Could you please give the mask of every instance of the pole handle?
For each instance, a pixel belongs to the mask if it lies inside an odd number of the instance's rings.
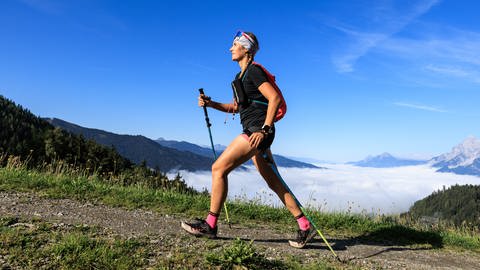
[[[203,106],[203,109],[205,117],[207,127],[210,128],[211,124],[209,119],[206,106]],[[201,95],[204,95],[204,92],[203,88],[200,88],[199,91]]]

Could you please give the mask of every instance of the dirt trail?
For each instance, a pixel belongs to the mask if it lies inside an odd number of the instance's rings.
[[[83,224],[104,228],[124,237],[147,237],[156,243],[168,243],[172,248],[171,252],[175,252],[175,247],[188,245],[198,247],[200,240],[186,235],[179,226],[181,219],[146,210],[130,210],[112,207],[99,204],[85,203],[67,199],[47,199],[31,193],[18,193],[0,192],[0,216],[16,216],[29,218],[37,217],[50,222],[70,224]],[[380,244],[348,239],[337,239],[326,236],[340,258],[349,259],[349,266],[355,265],[365,269],[480,269],[480,254],[467,251],[462,252],[445,250],[436,250],[421,248]],[[286,256],[293,255],[307,261],[320,258],[332,261],[332,255],[320,238],[315,239],[306,249],[299,250],[288,247],[287,240],[291,236],[263,226],[253,226],[234,225],[231,230],[228,226],[222,225],[219,229],[219,241],[227,243],[233,239],[239,237],[243,239],[254,239],[255,245],[263,247],[270,258],[279,259]]]

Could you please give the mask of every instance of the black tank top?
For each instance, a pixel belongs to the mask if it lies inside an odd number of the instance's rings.
[[[268,82],[268,78],[261,68],[255,65],[251,64],[247,67],[247,69],[242,79],[243,86],[246,94],[249,99],[263,102],[267,103],[268,101],[257,88],[264,82]],[[245,106],[240,106],[239,110],[241,122],[242,126],[244,130],[256,131],[260,129],[263,125],[265,121],[267,110],[267,106],[261,105],[258,106],[250,104]],[[240,72],[235,77],[237,80],[240,74]]]

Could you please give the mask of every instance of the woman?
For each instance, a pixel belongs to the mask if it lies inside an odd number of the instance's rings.
[[[199,106],[205,106],[229,113],[239,112],[243,129],[243,133],[235,138],[215,162],[212,167],[212,184],[210,210],[205,220],[199,219],[195,222],[182,222],[182,228],[194,235],[215,238],[217,233],[217,222],[222,204],[226,201],[228,186],[228,174],[234,169],[248,160],[252,159],[256,167],[269,186],[278,196],[298,222],[299,228],[296,240],[288,241],[292,247],[302,248],[315,235],[315,231],[296,203],[292,196],[283,185],[262,155],[266,152],[272,161],[273,159],[269,148],[273,141],[275,136],[274,118],[281,101],[281,97],[271,84],[263,70],[256,65],[252,64],[255,55],[259,48],[258,40],[252,32],[238,32],[230,49],[232,60],[238,62],[241,70],[236,76],[232,84],[236,98],[233,104],[218,103],[203,95],[199,96],[198,102]],[[247,98],[245,102],[236,95],[242,86]],[[255,102],[248,102],[248,100],[255,100],[269,105],[260,105]]]

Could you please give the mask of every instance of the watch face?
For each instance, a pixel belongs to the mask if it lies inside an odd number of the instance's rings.
[[[267,133],[272,133],[272,130],[270,126],[266,125],[265,124],[262,128],[262,130],[266,132]]]

